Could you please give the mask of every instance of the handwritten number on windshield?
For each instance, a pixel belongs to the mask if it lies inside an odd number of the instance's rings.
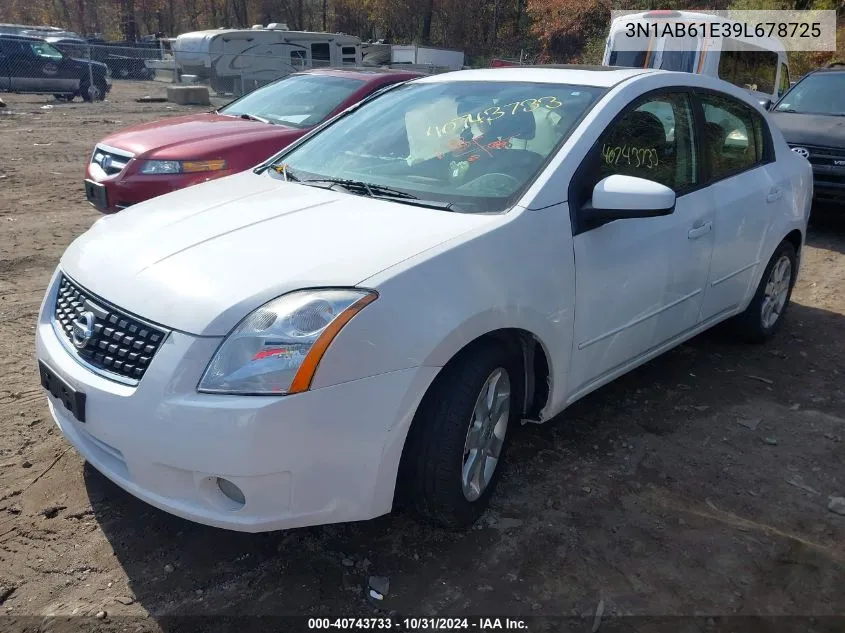
[[[515,115],[519,112],[532,112],[541,107],[549,109],[555,109],[560,107],[564,104],[554,96],[546,96],[538,98],[531,98],[502,105],[494,105],[476,113],[463,115],[439,125],[429,125],[426,131],[426,137],[435,134],[439,137],[452,135],[459,129],[466,129],[475,124],[489,123],[507,115]]]

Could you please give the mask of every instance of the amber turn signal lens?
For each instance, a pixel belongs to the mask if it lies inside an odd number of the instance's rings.
[[[351,305],[331,322],[314,343],[304,359],[292,382],[288,392],[290,394],[298,393],[308,390],[321,360],[332,341],[343,327],[347,323],[361,310],[376,299],[377,295],[373,293],[363,297]]]
[[[192,173],[212,171],[226,170],[227,164],[225,160],[219,159],[220,160],[196,161],[183,161],[183,173]]]

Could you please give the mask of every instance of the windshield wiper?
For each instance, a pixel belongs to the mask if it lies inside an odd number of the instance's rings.
[[[312,186],[320,186],[321,183],[330,185],[324,188],[330,189],[335,186],[339,186],[351,192],[369,196],[375,199],[380,199],[403,203],[415,206],[445,210],[452,210],[453,203],[429,200],[423,200],[412,194],[397,189],[355,180],[347,179],[317,178],[304,180],[300,183]]]
[[[793,113],[797,113],[797,110],[790,108],[779,108],[775,110],[776,112]]]
[[[261,122],[267,124],[273,124],[269,119],[262,117],[246,113],[243,113],[238,116],[242,119],[256,121]]]
[[[453,203],[438,201],[421,199],[414,197],[407,198],[409,197],[386,195],[373,196],[375,199],[391,201],[408,205],[447,211],[453,211],[454,209]]]
[[[335,185],[341,186],[347,189],[357,189],[362,190],[367,193],[370,197],[375,197],[381,195],[386,195],[406,199],[418,199],[413,195],[399,190],[355,180],[349,179],[321,178],[303,180],[303,184],[316,183],[326,183],[330,184],[329,188]]]

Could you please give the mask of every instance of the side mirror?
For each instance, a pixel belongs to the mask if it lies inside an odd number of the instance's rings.
[[[676,197],[673,190],[657,182],[637,177],[621,175],[610,175],[595,185],[591,202],[585,205],[586,219],[605,222],[620,219],[648,218],[669,215],[675,210]]]
[[[760,104],[763,109],[767,111],[771,109],[773,105],[773,101],[770,99],[764,99],[766,100],[761,100]]]

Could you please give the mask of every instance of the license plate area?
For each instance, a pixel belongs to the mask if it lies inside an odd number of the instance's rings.
[[[108,194],[104,185],[89,180],[85,180],[85,189],[87,201],[100,210],[108,210]]]
[[[39,370],[41,385],[56,398],[61,401],[65,408],[80,422],[85,422],[85,410],[86,398],[85,394],[76,390],[43,363],[39,361]]]

